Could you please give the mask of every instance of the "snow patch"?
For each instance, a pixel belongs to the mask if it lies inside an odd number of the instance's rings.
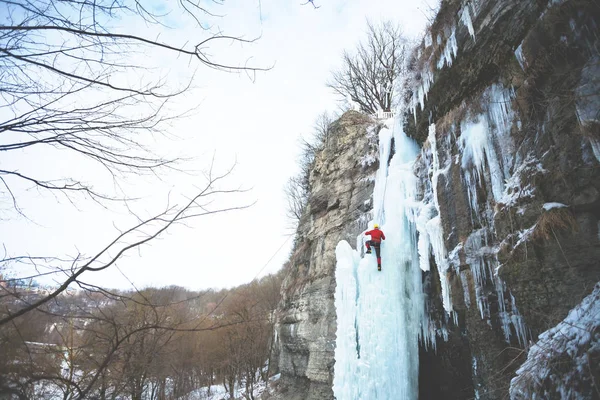
[[[566,205],[561,203],[553,202],[549,202],[551,203],[546,203],[541,207],[546,211],[548,211],[555,208],[560,208],[569,207]]]
[[[571,399],[585,399],[594,397],[594,384],[590,369],[592,360],[598,357],[600,350],[600,283],[596,283],[592,293],[588,296],[578,305],[572,309],[564,320],[554,327],[539,335],[538,340],[529,350],[527,359],[516,372],[516,376],[511,380],[510,389],[510,395],[513,400],[554,398]],[[554,373],[556,367],[560,367],[560,373]]]
[[[424,44],[425,48],[426,48],[430,47],[433,43],[433,40],[430,32],[427,32],[425,35],[424,40]]]
[[[366,167],[373,165],[374,163],[378,161],[378,159],[372,154],[367,154],[361,158],[360,163],[363,168]]]
[[[514,206],[522,199],[530,198],[534,197],[536,187],[531,184],[533,175],[542,174],[547,172],[539,161],[533,155],[529,154],[525,159],[515,170],[509,179],[506,180],[504,192],[500,201],[505,207],[510,207]]]
[[[518,232],[518,240],[514,247],[514,249],[518,248],[520,245],[528,241],[531,236],[534,232],[537,225],[535,224],[529,228],[522,230]]]

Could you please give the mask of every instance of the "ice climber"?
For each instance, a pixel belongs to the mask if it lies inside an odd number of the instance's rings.
[[[374,224],[373,230],[368,231],[364,234],[371,236],[371,240],[366,241],[366,246],[367,250],[366,253],[371,255],[371,245],[375,248],[378,266],[378,270],[381,271],[381,261],[380,250],[381,240],[385,240],[385,236],[383,232],[379,228],[379,224]]]

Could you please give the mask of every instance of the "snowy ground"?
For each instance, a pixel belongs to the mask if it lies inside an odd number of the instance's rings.
[[[204,387],[192,392],[185,396],[178,399],[179,400],[231,400],[223,385],[214,385],[210,387]],[[255,385],[255,389],[252,396],[256,399],[263,394],[268,389],[266,383],[262,381]],[[246,399],[245,394],[245,389],[242,387],[236,387],[235,391],[235,399]],[[270,385],[271,384],[279,380],[280,374],[272,376],[269,380]]]

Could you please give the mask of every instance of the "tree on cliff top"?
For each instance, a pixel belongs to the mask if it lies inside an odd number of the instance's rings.
[[[311,187],[310,186],[310,174],[314,164],[316,154],[324,148],[331,133],[331,126],[337,118],[337,115],[324,112],[316,118],[313,128],[312,136],[308,139],[301,139],[301,152],[299,160],[300,171],[299,174],[289,179],[284,189],[288,204],[287,211],[287,215],[294,225],[299,222],[308,204]]]
[[[343,64],[340,70],[333,72],[331,78],[326,85],[331,88],[344,100],[349,99],[359,105],[361,111],[371,114],[381,111],[390,111],[395,105],[393,91],[398,79],[405,70],[408,46],[408,41],[403,35],[399,26],[389,21],[385,21],[377,26],[368,21],[367,25],[368,29],[366,41],[359,43],[354,53],[345,50],[343,54]]]

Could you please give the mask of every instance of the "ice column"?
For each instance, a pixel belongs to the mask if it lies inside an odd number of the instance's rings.
[[[335,303],[338,319],[335,357],[334,394],[337,400],[373,399],[418,399],[418,340],[424,315],[423,300],[415,226],[408,218],[415,204],[416,178],[413,173],[413,165],[418,153],[418,145],[406,137],[398,123],[394,130],[395,153],[388,166],[392,133],[386,129],[380,135],[380,169],[377,174],[374,192],[375,215],[387,237],[381,248],[383,271],[377,271],[375,255],[367,255],[361,259],[358,252],[343,240],[336,248],[336,284]]]

